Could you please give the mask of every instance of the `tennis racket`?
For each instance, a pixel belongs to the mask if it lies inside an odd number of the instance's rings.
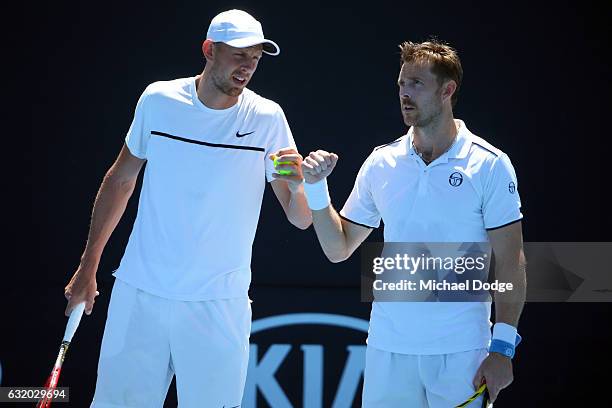
[[[65,332],[58,355],[50,375],[45,384],[45,397],[38,401],[36,408],[47,408],[51,406],[53,392],[56,388],[58,383],[61,371],[62,365],[73,336],[77,329],[79,324],[86,304],[83,302],[74,307],[70,315],[66,327]]]
[[[490,403],[487,388],[486,383],[483,383],[478,389],[475,393],[462,403],[456,406],[455,408],[462,408],[470,406],[470,404],[482,395],[483,397],[481,408],[488,408]]]

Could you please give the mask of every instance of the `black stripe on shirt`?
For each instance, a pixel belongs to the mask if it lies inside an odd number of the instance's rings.
[[[371,229],[376,229],[376,227],[369,226],[364,224],[358,223],[350,219],[343,216],[339,213],[337,214],[341,217],[340,218],[353,224],[357,225]]]
[[[505,224],[495,227],[490,228],[486,228],[487,231],[490,231],[502,228],[510,225],[520,221],[523,219],[521,218],[518,219]]]
[[[482,144],[479,143],[475,141],[473,141],[471,142],[484,150],[489,152],[495,156],[495,157],[499,157],[499,152],[496,152],[487,147]]]
[[[221,144],[206,142],[184,138],[166,133],[157,131],[151,131],[151,134],[160,136],[179,141],[195,144],[211,147],[224,148],[243,150],[248,150],[265,152],[265,149],[261,147],[245,146],[235,145]]]
[[[391,142],[375,147],[374,150],[378,150],[387,146],[389,146],[398,142],[402,140],[403,136]]]

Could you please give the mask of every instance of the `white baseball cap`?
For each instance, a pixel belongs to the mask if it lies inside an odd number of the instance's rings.
[[[241,10],[234,9],[220,13],[214,17],[211,22],[206,37],[214,42],[221,42],[237,48],[244,48],[259,44],[263,44],[263,52],[270,55],[275,56],[280,53],[280,47],[274,42],[264,38],[261,23],[249,14]]]

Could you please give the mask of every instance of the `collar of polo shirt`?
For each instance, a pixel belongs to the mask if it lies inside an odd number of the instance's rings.
[[[459,119],[454,119],[458,130],[454,141],[448,149],[441,155],[430,163],[440,160],[447,163],[449,158],[464,158],[468,155],[471,143],[471,133],[463,121]],[[414,138],[413,127],[411,127],[407,134],[407,141],[411,155],[416,155],[422,157],[416,149],[414,145]]]

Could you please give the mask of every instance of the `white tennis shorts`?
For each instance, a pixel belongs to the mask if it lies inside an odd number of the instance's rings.
[[[248,363],[251,316],[250,302],[248,298],[201,301],[181,301],[162,298],[145,292],[117,279],[114,284],[101,348],[95,394],[91,406],[93,408],[152,408],[163,407],[168,388],[175,374],[179,406],[183,408],[222,407],[228,408],[237,407],[241,404]]]
[[[380,350],[367,345],[362,402],[362,408],[452,408],[462,403],[475,393],[472,381],[481,363],[488,354],[487,349],[481,349],[455,353],[438,355],[411,355],[394,353]],[[482,396],[470,403],[469,408],[480,408],[483,403]]]

